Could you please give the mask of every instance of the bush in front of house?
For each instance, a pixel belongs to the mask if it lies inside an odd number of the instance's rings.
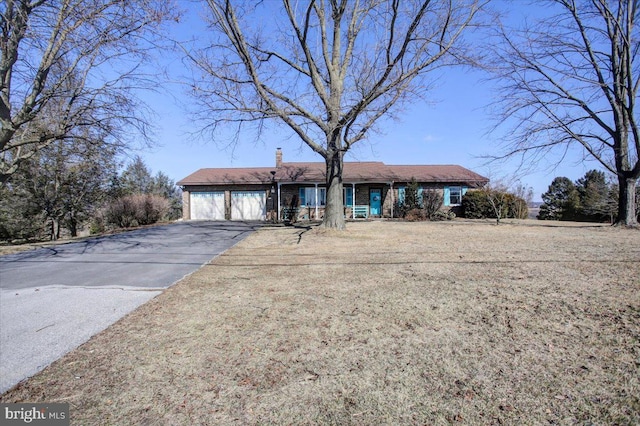
[[[404,216],[404,220],[411,222],[419,221],[423,221],[426,220],[426,216],[424,210],[420,208],[414,208],[407,211]]]
[[[395,204],[394,210],[398,217],[402,218],[407,221],[422,221],[427,220],[434,221],[451,220],[456,217],[455,213],[451,212],[442,211],[441,208],[443,204],[443,194],[438,190],[432,188],[421,190],[411,187],[407,187],[405,194],[405,198],[404,202]],[[417,187],[417,184],[413,185]]]
[[[440,220],[435,217],[440,211],[443,204],[443,194],[439,191],[433,188],[429,188],[422,191],[422,208],[426,217],[430,220]]]
[[[147,194],[135,194],[121,197],[110,202],[106,207],[104,213],[105,222],[116,227],[125,228],[152,224],[157,222],[166,217],[170,210],[170,202],[165,198],[157,195]]]
[[[452,220],[456,218],[456,214],[452,211],[445,211],[439,210],[432,215],[429,220],[434,221],[439,221]]]
[[[528,215],[528,208],[525,200],[510,193],[505,191],[491,189],[483,190],[468,191],[462,198],[462,217],[472,219],[499,218],[507,218],[526,219]]]
[[[493,214],[491,205],[485,191],[469,191],[463,196],[461,205],[462,213],[462,217],[470,219],[481,219],[489,217]]]

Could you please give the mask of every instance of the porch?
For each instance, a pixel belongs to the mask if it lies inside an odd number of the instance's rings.
[[[393,217],[394,204],[397,197],[397,189],[395,192],[393,182],[350,182],[343,184],[343,195],[344,215],[345,219],[360,219]],[[277,187],[278,207],[277,217],[283,221],[312,220],[319,220],[323,218],[326,205],[326,186],[320,182],[308,184],[294,184],[278,183]]]

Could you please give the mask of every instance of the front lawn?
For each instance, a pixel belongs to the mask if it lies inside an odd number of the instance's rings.
[[[288,227],[262,229],[26,382],[0,397],[1,402],[70,402],[72,424],[390,424],[638,424],[640,418],[640,232],[596,225],[522,221],[496,226],[487,222],[458,221],[434,223],[371,222],[349,223],[345,233]]]

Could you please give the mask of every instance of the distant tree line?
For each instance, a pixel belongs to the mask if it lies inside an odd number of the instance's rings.
[[[49,145],[23,161],[22,165],[0,189],[0,241],[25,241],[56,240],[64,236],[76,237],[83,231],[102,232],[115,228],[147,224],[166,219],[177,219],[181,213],[181,193],[172,180],[162,172],[153,175],[141,158],[137,157],[119,173],[116,151],[107,145],[76,140],[72,141],[58,141]]]
[[[543,220],[554,220],[600,222],[613,222],[618,214],[618,207],[619,203],[618,196],[619,192],[618,183],[607,179],[604,172],[596,170],[590,170],[581,178],[573,182],[565,177],[555,177],[547,191],[542,196],[543,203],[540,208],[538,219]],[[640,200],[640,188],[636,188],[636,205]],[[636,207],[636,213],[640,212]]]

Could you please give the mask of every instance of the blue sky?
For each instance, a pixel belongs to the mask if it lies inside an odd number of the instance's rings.
[[[556,158],[549,158],[527,173],[518,170],[518,160],[502,161],[489,164],[483,156],[498,154],[501,132],[488,133],[493,123],[487,105],[494,100],[494,91],[490,83],[482,81],[484,76],[478,72],[457,68],[433,76],[438,80],[427,100],[406,105],[396,121],[385,120],[379,128],[379,132],[370,135],[368,140],[355,145],[352,151],[346,155],[346,161],[382,161],[387,164],[458,164],[495,180],[501,179],[513,184],[517,178],[523,184],[533,188],[535,202],[539,201],[554,177],[563,175],[575,181],[592,168],[602,169],[597,163],[582,161],[582,151],[576,148],[556,167]],[[193,137],[194,124],[188,112],[190,100],[184,93],[184,85],[167,83],[158,88],[157,93],[145,95],[145,99],[155,111],[155,147],[138,153],[154,172],[161,171],[177,181],[202,167],[231,167],[274,166],[276,147],[282,147],[285,161],[324,161],[321,157],[284,129],[273,125],[257,142],[252,132],[241,136],[239,144],[233,149],[226,149],[215,141]],[[173,27],[177,37],[196,35],[203,27],[191,4],[181,2],[188,12],[180,24]],[[181,63],[175,58],[164,63],[175,69],[181,67]]]

